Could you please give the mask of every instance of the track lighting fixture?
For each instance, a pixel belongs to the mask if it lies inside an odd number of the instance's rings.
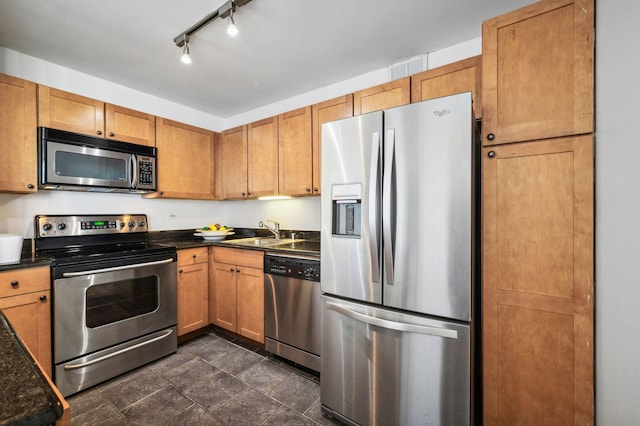
[[[186,34],[184,34],[183,42],[184,46],[183,50],[183,54],[181,57],[181,61],[185,64],[191,64],[191,59],[189,53],[189,48],[188,44],[189,40],[189,36]]]
[[[233,36],[237,35],[239,31],[235,23],[233,16],[233,8],[234,10],[233,4],[229,11],[229,20],[227,28],[227,34],[231,36]]]
[[[183,47],[183,54],[181,58],[182,62],[187,64],[191,63],[191,59],[189,55],[189,37],[216,18],[228,18],[227,34],[233,36],[238,35],[238,29],[235,23],[233,15],[235,11],[236,7],[240,7],[250,2],[252,0],[229,0],[221,6],[188,29],[173,39],[175,43],[178,47]]]

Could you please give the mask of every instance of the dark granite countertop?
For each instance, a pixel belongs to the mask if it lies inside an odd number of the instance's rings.
[[[256,237],[268,237],[272,235],[268,230],[264,229],[240,228],[234,228],[234,234],[221,241],[207,241],[200,237],[194,236],[195,230],[189,230],[153,231],[149,233],[149,241],[160,244],[164,244],[176,247],[177,250],[201,247],[215,246],[229,248],[235,248],[249,250],[291,252],[287,250],[281,250],[270,247],[266,247],[242,245],[233,245],[233,239]],[[282,238],[286,238],[292,232],[296,232],[300,239],[319,239],[319,231],[282,231]],[[299,254],[319,256],[320,252],[306,252],[296,250]]]
[[[0,310],[0,424],[23,425],[44,425],[53,424],[63,413],[62,404],[36,364]]]
[[[38,254],[33,254],[29,251],[23,251],[20,261],[14,263],[0,264],[0,272],[11,270],[34,267],[45,266],[49,266],[51,261],[50,257],[44,255]]]

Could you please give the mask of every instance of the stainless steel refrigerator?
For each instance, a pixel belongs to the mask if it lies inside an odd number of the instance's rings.
[[[322,310],[321,401],[324,412],[345,422],[366,425],[468,425],[473,421],[472,404],[475,312],[475,223],[478,210],[475,205],[474,127],[470,92],[361,115],[325,124],[322,128],[321,268]]]

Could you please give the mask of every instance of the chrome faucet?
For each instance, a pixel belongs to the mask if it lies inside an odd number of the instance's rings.
[[[276,239],[280,239],[280,235],[279,231],[280,229],[280,225],[278,222],[271,220],[264,220],[267,222],[271,222],[275,225],[272,227],[262,221],[259,222],[258,226],[266,228],[274,234]]]

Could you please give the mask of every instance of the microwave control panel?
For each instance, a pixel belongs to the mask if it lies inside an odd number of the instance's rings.
[[[138,179],[137,188],[144,189],[155,189],[155,158],[149,157],[138,157],[137,164],[138,162]]]

